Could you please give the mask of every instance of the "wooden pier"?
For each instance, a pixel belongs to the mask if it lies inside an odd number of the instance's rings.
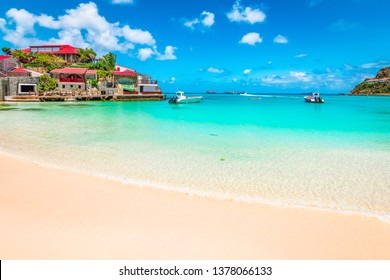
[[[141,101],[166,100],[166,96],[165,94],[129,95],[116,94],[94,95],[60,95],[55,94],[51,95],[25,95],[9,96],[5,96],[5,101],[12,102],[59,102],[72,101],[76,102],[83,101]]]

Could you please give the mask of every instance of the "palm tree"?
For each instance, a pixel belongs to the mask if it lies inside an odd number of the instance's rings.
[[[91,48],[89,48],[83,49],[82,48],[78,50],[78,54],[80,55],[80,61],[84,63],[89,63],[94,61],[96,57],[96,52]]]
[[[7,55],[11,55],[12,53],[11,49],[8,47],[3,47],[2,50],[3,53]]]
[[[14,50],[12,53],[13,58],[15,58],[19,67],[23,67],[22,66],[23,63],[27,63],[29,62],[29,58],[27,54],[22,51],[23,50],[17,49],[19,50]]]

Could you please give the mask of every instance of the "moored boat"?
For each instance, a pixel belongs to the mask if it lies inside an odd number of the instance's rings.
[[[324,99],[321,98],[319,93],[317,92],[312,92],[312,96],[306,96],[304,97],[305,101],[305,102],[310,103],[323,103],[325,102]]]
[[[183,91],[177,91],[175,96],[174,96],[167,102],[172,103],[178,104],[193,103],[198,103],[203,101],[203,97],[201,96],[193,96],[187,97],[184,93]]]

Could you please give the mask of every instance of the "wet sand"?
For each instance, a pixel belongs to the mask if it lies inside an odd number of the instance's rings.
[[[38,164],[0,155],[0,220],[1,224],[0,239],[0,259],[178,259],[390,259],[390,224],[373,218],[357,215],[351,215],[312,210],[242,203],[225,200],[221,200],[123,184],[90,176],[42,166]]]

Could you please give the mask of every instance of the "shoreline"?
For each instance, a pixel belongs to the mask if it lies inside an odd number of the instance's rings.
[[[390,259],[390,224],[377,219],[353,214],[342,214],[325,211],[255,204],[217,199],[130,185],[125,185],[118,182],[43,166],[39,164],[0,154],[0,170],[2,170],[2,187],[0,187],[0,214],[3,227],[8,230],[0,232],[0,254],[2,259]]]
[[[187,187],[179,188],[174,186],[161,184],[154,182],[143,181],[135,179],[128,179],[105,174],[92,173],[85,171],[81,171],[62,166],[41,161],[37,161],[21,155],[16,155],[11,152],[5,151],[0,149],[0,158],[4,157],[34,164],[41,168],[58,170],[73,174],[89,177],[125,186],[142,188],[161,191],[170,193],[174,193],[201,198],[220,201],[228,201],[243,204],[268,206],[271,207],[281,207],[289,209],[297,209],[327,213],[331,213],[339,215],[347,215],[345,216],[355,215],[369,218],[373,218],[390,225],[390,213],[385,214],[378,212],[369,212],[361,210],[338,209],[309,205],[293,204],[285,201],[273,200],[269,200],[242,195],[224,194],[209,192],[196,191]]]

